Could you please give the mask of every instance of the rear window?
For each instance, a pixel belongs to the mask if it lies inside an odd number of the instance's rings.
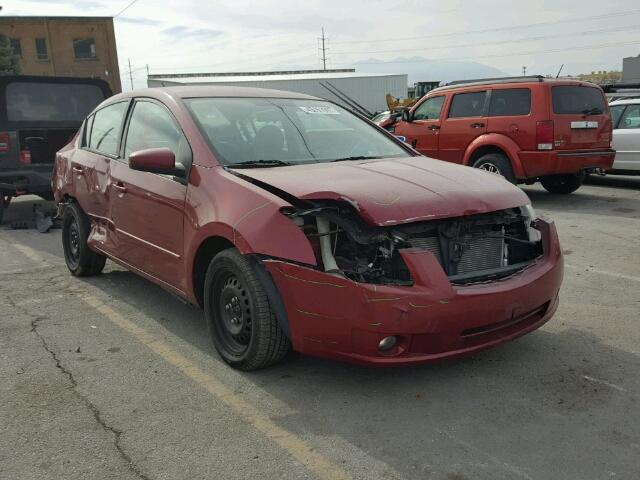
[[[104,93],[97,85],[33,82],[11,82],[6,88],[7,121],[11,121],[80,122],[100,103],[104,100]]]
[[[604,97],[600,89],[592,87],[576,86],[554,86],[552,89],[552,101],[554,114],[578,114],[597,113],[596,111],[603,113],[605,110],[605,104]]]
[[[529,115],[531,106],[531,91],[527,88],[520,88],[516,89],[506,89],[492,90],[489,111],[489,116],[510,116]]]
[[[451,118],[474,117],[478,117],[483,115],[486,95],[486,91],[482,91],[478,92],[454,94],[448,117]]]

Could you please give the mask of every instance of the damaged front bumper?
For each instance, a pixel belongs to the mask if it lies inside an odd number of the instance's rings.
[[[264,260],[263,264],[272,276],[283,300],[287,315],[294,349],[302,353],[372,365],[400,365],[424,363],[466,355],[512,340],[539,327],[551,318],[557,307],[559,290],[563,274],[563,259],[555,227],[552,222],[538,219],[535,226],[541,233],[543,254],[522,270],[502,279],[467,285],[452,285],[434,255],[426,250],[407,249],[400,252],[413,278],[413,286],[377,285],[357,282],[314,269],[275,259]],[[382,351],[378,348],[380,341],[387,336],[396,336],[397,342],[390,350]]]

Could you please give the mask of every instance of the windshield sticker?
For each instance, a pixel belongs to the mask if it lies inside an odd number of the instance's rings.
[[[330,106],[319,106],[309,107],[301,106],[300,109],[306,113],[311,114],[318,114],[337,115],[341,114],[336,109]]]

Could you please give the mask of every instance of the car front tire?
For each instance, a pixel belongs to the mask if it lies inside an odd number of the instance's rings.
[[[247,371],[264,368],[280,361],[290,351],[290,342],[279,324],[264,287],[256,274],[250,261],[234,249],[227,249],[217,254],[212,260],[208,268],[205,280],[204,309],[211,338],[216,349],[225,362],[237,369]]]
[[[540,181],[542,185],[549,193],[558,194],[569,194],[575,192],[582,184],[585,178],[585,174],[569,174],[565,175],[553,175],[542,177]]]
[[[71,273],[75,276],[92,276],[101,273],[105,265],[106,257],[89,249],[87,242],[90,231],[90,222],[87,216],[77,203],[72,203],[65,208],[63,218],[62,233],[63,247],[66,265]]]

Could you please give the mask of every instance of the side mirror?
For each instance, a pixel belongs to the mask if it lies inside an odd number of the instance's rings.
[[[413,119],[412,116],[413,118],[411,111],[408,109],[406,109],[402,111],[402,120],[406,122],[411,123]]]
[[[176,167],[175,154],[168,148],[165,147],[161,148],[154,148],[136,151],[130,154],[128,160],[129,167],[133,170],[143,171],[153,173],[174,175],[178,175]]]

